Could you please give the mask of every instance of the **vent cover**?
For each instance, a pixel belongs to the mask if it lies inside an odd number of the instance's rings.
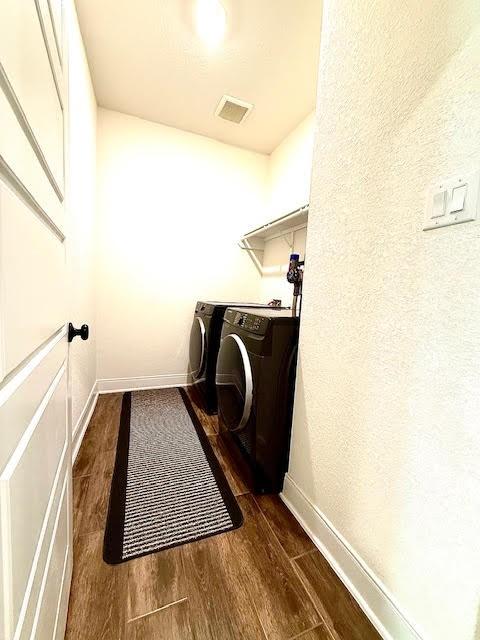
[[[242,123],[253,108],[253,105],[233,97],[224,94],[215,112],[215,115],[225,120],[238,124]]]

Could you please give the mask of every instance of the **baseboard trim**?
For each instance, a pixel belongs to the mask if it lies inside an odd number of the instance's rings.
[[[97,389],[99,394],[107,393],[164,388],[168,388],[180,386],[187,386],[190,382],[188,374],[166,374],[166,375],[126,378],[117,378],[101,379],[97,380]]]
[[[384,640],[422,640],[422,638],[396,604],[386,588],[318,508],[309,499],[287,473],[281,497],[283,501],[308,534],[368,617]]]
[[[72,434],[72,464],[74,463],[81,445],[85,433],[95,408],[98,398],[97,383],[96,381],[93,385],[83,410]]]

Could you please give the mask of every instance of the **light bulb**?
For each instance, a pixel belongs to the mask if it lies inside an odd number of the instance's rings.
[[[209,49],[214,49],[220,44],[224,37],[226,28],[226,13],[224,8],[219,0],[196,0],[196,12],[195,10],[196,25],[198,34]]]

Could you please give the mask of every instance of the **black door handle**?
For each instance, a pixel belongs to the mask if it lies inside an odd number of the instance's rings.
[[[83,324],[79,329],[75,329],[72,323],[69,323],[68,330],[68,342],[71,343],[75,336],[80,336],[82,340],[87,340],[89,336],[89,328],[87,324]]]

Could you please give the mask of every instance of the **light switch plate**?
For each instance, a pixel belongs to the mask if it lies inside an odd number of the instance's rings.
[[[433,194],[433,205],[432,210],[430,214],[432,219],[444,216],[446,212],[446,203],[447,193],[446,189],[441,189],[443,190],[437,192]]]
[[[429,230],[476,220],[479,208],[480,180],[480,169],[472,172],[458,175],[439,182],[432,187],[428,193],[423,230]],[[466,192],[461,191],[459,187],[466,187]],[[463,208],[458,209],[461,204],[464,195]],[[445,213],[441,214],[443,209]]]
[[[449,209],[449,213],[457,213],[463,211],[465,207],[465,203],[466,197],[468,190],[468,186],[466,183],[465,185],[457,186],[453,188],[450,203]]]

